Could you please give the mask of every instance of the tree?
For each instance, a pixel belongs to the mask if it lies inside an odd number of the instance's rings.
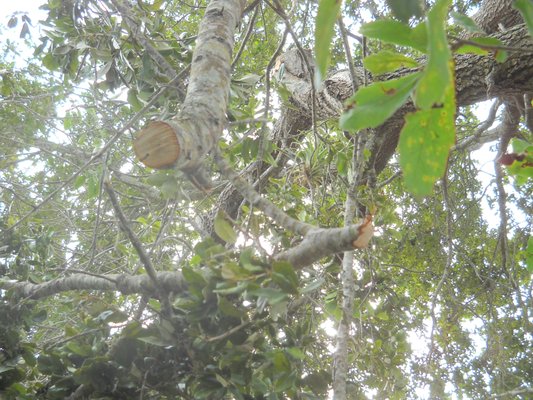
[[[7,24],[36,48],[26,68],[13,61],[14,47],[6,41],[1,64],[1,92],[0,247],[0,390],[5,398],[59,398],[308,399],[419,398],[526,398],[533,390],[531,305],[532,301],[531,173],[533,66],[533,6],[526,0],[436,1],[423,6],[420,1],[302,2],[218,0],[189,2],[49,1],[39,45],[28,39],[31,16],[15,13]],[[493,148],[494,176],[484,182],[473,152],[483,146]],[[487,119],[479,122],[474,105],[493,99]],[[489,221],[493,210],[499,222]]]

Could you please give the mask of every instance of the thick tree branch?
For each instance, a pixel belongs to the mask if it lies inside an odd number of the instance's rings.
[[[291,217],[274,205],[274,204],[257,193],[252,186],[238,175],[230,166],[220,153],[216,148],[214,156],[215,161],[221,172],[232,184],[242,196],[252,204],[261,209],[266,215],[274,220],[277,224],[290,231],[301,235],[305,235],[314,228],[313,225],[301,222]]]
[[[496,62],[492,56],[482,56],[470,54],[461,54],[454,57],[456,68],[456,90],[458,107],[469,105],[496,97],[507,96],[533,92],[533,67],[530,54],[526,51],[510,53],[508,59],[502,63]],[[281,57],[286,67],[282,82],[291,93],[290,101],[298,110],[285,110],[279,119],[292,118],[295,113],[308,117],[300,119],[301,123],[295,133],[310,129],[311,101],[312,88],[305,70],[301,66],[296,50],[290,50]],[[407,104],[381,126],[376,128],[369,144],[371,152],[370,162],[378,174],[383,170],[396,149],[405,114],[412,110],[412,105]],[[321,120],[338,118],[342,110],[343,103],[352,93],[352,79],[348,70],[344,70],[333,73],[325,81],[324,88],[317,93],[317,118]],[[533,43],[524,24],[493,35],[509,47],[528,49],[533,49]],[[381,76],[379,80],[387,80],[401,77],[413,71],[406,69],[403,69]],[[362,68],[355,68],[358,79],[357,90],[364,76]]]
[[[176,167],[186,172],[194,183],[201,187],[210,187],[206,176],[200,168],[205,156],[215,146],[225,124],[229,90],[231,58],[234,42],[235,29],[240,19],[244,3],[239,0],[214,0],[209,3],[200,26],[195,50],[194,50],[187,93],[180,114],[174,120],[153,122],[140,132],[134,143],[134,148],[139,159],[149,167],[160,168]]]
[[[533,92],[533,66],[530,55],[525,53],[511,53],[506,62],[499,64],[490,56],[480,56],[469,54],[455,56],[458,106],[463,106],[503,95]],[[278,144],[279,148],[286,148],[297,139],[300,134],[311,128],[311,115],[312,93],[311,77],[297,49],[292,49],[283,54],[279,60],[279,65],[284,65],[284,71],[280,82],[291,92],[290,107],[284,107],[272,130],[270,140]],[[363,82],[364,70],[356,67],[352,72],[345,70],[335,72],[326,78],[323,87],[316,95],[317,107],[317,119],[321,120],[338,118],[342,110],[344,101],[352,95],[354,82],[356,91]],[[371,155],[369,162],[368,171],[375,170],[376,176],[385,168],[396,149],[405,114],[412,110],[412,106],[406,105],[381,126],[374,130],[368,144]],[[533,44],[525,26],[521,25],[495,35],[508,46],[527,48],[533,48]],[[218,203],[230,217],[234,218],[243,199],[236,191],[228,190],[222,194]],[[405,69],[380,77],[383,81],[400,77],[412,71]],[[458,148],[471,144],[467,138],[465,143],[458,144]],[[493,138],[490,132],[483,136],[488,140]],[[216,214],[216,210],[212,215],[211,220]],[[208,225],[207,232],[212,232]],[[476,135],[483,133],[479,131]]]
[[[370,215],[364,221],[356,225],[352,225],[340,228],[316,228],[308,232],[300,244],[275,256],[275,260],[284,260],[288,261],[296,268],[302,268],[332,254],[353,250],[357,248],[363,248],[367,246],[368,242],[373,234],[373,229]]]
[[[9,290],[9,298],[16,301],[25,298],[34,300],[47,297],[67,291],[76,290],[120,291],[123,294],[139,294],[146,293],[153,296],[157,296],[158,290],[151,278],[147,275],[137,275],[133,276],[125,274],[112,274],[98,277],[98,276],[82,274],[75,274],[73,275],[38,284],[29,282],[0,281],[0,289]],[[186,290],[187,285],[182,276],[181,272],[158,272],[156,276],[161,288],[167,292],[176,292]]]

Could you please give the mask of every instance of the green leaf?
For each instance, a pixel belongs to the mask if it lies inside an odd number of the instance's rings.
[[[455,23],[465,29],[466,31],[474,33],[483,33],[483,31],[471,18],[466,15],[453,11],[452,10],[451,15],[453,18]]]
[[[322,278],[319,278],[314,280],[309,283],[301,290],[301,294],[304,294],[312,292],[320,288],[325,282],[326,281]]]
[[[250,291],[251,295],[264,298],[268,301],[269,304],[274,305],[281,302],[285,301],[287,298],[287,294],[277,289],[269,288],[260,288]]]
[[[71,352],[74,354],[84,357],[89,357],[92,353],[91,348],[90,346],[86,344],[82,344],[75,342],[71,342],[73,341],[67,343],[65,347]]]
[[[137,112],[138,111],[142,109],[143,105],[139,99],[137,93],[138,92],[134,89],[130,89],[129,91],[128,89],[127,99],[128,103],[132,106],[133,111]]]
[[[89,199],[92,199],[98,196],[100,189],[100,182],[97,176],[93,174],[92,173],[87,180],[87,195]]]
[[[379,126],[388,118],[400,107],[404,104],[414,88],[421,73],[415,73],[400,78],[382,82],[377,82],[365,87],[359,89],[355,95],[347,101],[347,110],[341,115],[340,122],[341,128],[345,130],[357,131],[369,127],[373,128]]]
[[[154,0],[153,3],[154,4],[148,5],[148,8],[152,11],[156,11],[160,10],[161,7],[164,2],[164,0]]]
[[[426,24],[425,22],[421,22],[412,29],[410,37],[411,42],[410,46],[420,51],[421,52],[426,54],[428,50],[428,34]]]
[[[243,84],[241,85],[252,86],[256,84],[256,83],[260,81],[262,77],[260,75],[256,74],[247,74],[239,78],[232,79],[232,83]]]
[[[528,28],[529,33],[533,38],[533,2],[530,0],[514,0],[513,7],[518,10],[519,10]]]
[[[452,80],[449,84],[445,94],[443,106],[432,108],[428,110],[419,110],[406,116],[406,122],[400,134],[399,147],[399,160],[407,189],[416,196],[422,196],[431,193],[435,181],[444,174],[448,158],[449,150],[455,141],[455,88]]]
[[[388,313],[384,311],[380,312],[375,316],[380,320],[385,321],[388,321],[390,319]]]
[[[175,198],[179,193],[179,187],[177,182],[174,178],[170,177],[168,177],[163,183],[160,188],[163,198],[168,199]]]
[[[238,264],[234,262],[228,262],[224,263],[221,269],[221,274],[224,279],[228,280],[237,281],[241,281],[250,277],[250,272]]]
[[[126,321],[129,317],[129,315],[125,312],[118,310],[107,310],[102,312],[99,315],[93,319],[97,320],[95,321],[102,321],[108,323],[120,323]]]
[[[278,261],[273,263],[273,268],[272,279],[284,292],[294,294],[298,293],[299,281],[294,269],[290,263],[283,261]]]
[[[343,152],[339,152],[336,156],[336,165],[337,171],[341,176],[345,176],[347,175],[348,165],[348,160],[345,153]]]
[[[305,358],[305,353],[298,347],[291,347],[286,350],[289,355],[298,360],[304,360]]]
[[[425,30],[423,23],[414,28],[412,28],[398,21],[390,20],[378,20],[363,25],[360,30],[360,33],[367,37],[381,40],[385,42],[403,46],[408,46],[425,53],[427,49]]]
[[[74,189],[78,189],[85,183],[86,179],[87,178],[83,175],[79,175],[75,180],[74,185]]]
[[[364,67],[373,74],[378,75],[388,72],[392,72],[399,68],[404,67],[408,68],[417,67],[418,65],[417,61],[412,58],[396,52],[384,50],[378,53],[370,55],[363,60]]]
[[[13,28],[17,26],[18,22],[18,19],[16,15],[13,15],[9,20],[7,25],[9,28]]]
[[[511,145],[514,153],[521,155],[521,160],[515,160],[508,168],[508,172],[514,176],[516,185],[520,186],[526,183],[533,178],[533,145],[524,140],[513,138],[511,141]]]
[[[508,168],[509,173],[513,175],[515,179],[516,184],[519,186],[523,185],[533,178],[533,156],[529,155],[531,156],[527,156],[525,160],[521,162],[515,162],[510,166]]]
[[[460,46],[456,51],[457,54],[462,54],[471,53],[481,55],[486,55],[492,52],[495,58],[499,63],[503,62],[507,59],[508,55],[507,51],[497,48],[505,45],[499,39],[490,37],[477,37],[469,40],[470,43]]]
[[[428,50],[428,60],[427,65],[417,86],[415,97],[415,105],[423,110],[427,110],[436,104],[442,103],[443,98],[445,91],[452,79],[452,72],[449,66],[452,55],[448,45],[445,27],[447,12],[450,4],[450,0],[438,0],[428,14],[427,25],[428,39],[429,43]]]
[[[242,250],[239,257],[239,263],[245,270],[253,273],[255,272],[259,272],[263,271],[263,267],[260,266],[256,260],[254,260],[252,248],[247,248]]]
[[[406,23],[413,17],[419,18],[423,15],[423,11],[420,0],[387,0],[387,3],[395,17],[402,21]]]
[[[237,235],[228,221],[224,218],[222,214],[219,213],[216,218],[214,222],[214,229],[216,234],[223,240],[227,243],[231,244],[235,243],[237,239]]]
[[[131,321],[123,328],[121,333],[122,337],[127,338],[137,338],[143,331],[142,325],[137,321]]]
[[[325,76],[329,62],[331,41],[334,34],[334,28],[339,12],[342,0],[320,0],[316,19],[315,38],[315,54],[317,66],[316,81],[321,82]]]
[[[514,153],[530,152],[531,154],[533,151],[533,146],[529,143],[527,141],[515,138],[513,138],[510,143],[512,147]]]
[[[149,176],[148,176],[146,180],[148,184],[159,187],[162,186],[165,182],[169,180],[173,180],[174,179],[165,172],[159,171]]]
[[[28,23],[24,22],[23,26],[19,35],[19,37],[23,39],[24,38],[27,36],[30,36],[30,32]]]
[[[224,297],[223,296],[219,296],[218,301],[218,307],[221,312],[226,315],[230,317],[241,318],[245,316],[245,313],[236,307],[229,301]]]
[[[42,62],[44,66],[48,69],[52,71],[57,70],[59,67],[59,63],[52,53],[49,53],[43,57]]]
[[[189,285],[193,285],[201,287],[203,287],[207,284],[203,276],[189,267],[183,267],[182,270],[183,277],[185,280]]]
[[[145,343],[160,347],[170,348],[175,346],[175,343],[174,343],[163,338],[159,336],[147,336],[143,337],[140,337],[136,339]]]

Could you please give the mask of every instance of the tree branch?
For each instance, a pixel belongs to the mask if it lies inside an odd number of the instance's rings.
[[[110,199],[116,215],[120,222],[120,225],[128,237],[138,255],[140,260],[144,267],[148,275],[155,285],[159,286],[157,278],[157,274],[149,256],[144,249],[143,245],[130,227],[117,199],[116,195],[107,178],[103,181],[104,188]]]
[[[332,254],[353,250],[357,248],[363,248],[367,246],[368,242],[373,234],[372,218],[368,216],[361,223],[340,228],[315,228],[307,233],[302,242],[294,247],[276,255],[275,260],[285,260],[289,262],[296,268],[302,268]]]
[[[301,222],[291,217],[274,205],[274,204],[257,193],[252,186],[237,174],[223,157],[218,149],[214,149],[214,160],[221,172],[233,185],[242,196],[253,205],[257,206],[269,217],[282,227],[290,231],[301,235],[305,235],[309,232],[314,229],[313,225]]]
[[[155,286],[153,280],[147,275],[110,274],[110,275],[101,276],[82,274],[75,274],[73,275],[38,284],[30,282],[19,282],[0,280],[0,289],[9,290],[9,296],[11,300],[30,299],[36,300],[47,297],[67,291],[76,290],[120,291],[123,294],[139,294],[146,293],[152,296],[156,296],[159,292],[159,288]],[[156,278],[161,288],[167,292],[176,292],[186,290],[187,285],[180,272],[175,271],[171,272],[166,271],[156,273]]]
[[[210,181],[201,167],[205,156],[215,145],[222,132],[226,119],[225,115],[227,108],[229,91],[231,58],[234,42],[235,29],[241,17],[244,2],[240,0],[213,0],[208,5],[201,23],[195,49],[193,53],[189,83],[186,96],[180,114],[173,120],[152,122],[140,132],[134,143],[134,148],[138,157],[145,165],[156,168],[166,168],[173,167],[184,171],[197,186],[210,189]]]

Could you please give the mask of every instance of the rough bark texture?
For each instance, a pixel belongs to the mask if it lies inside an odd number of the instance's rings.
[[[234,43],[234,36],[236,27],[240,19],[243,7],[243,0],[215,0],[209,3],[201,23],[191,65],[191,72],[185,100],[181,112],[177,118],[163,123],[174,131],[179,147],[179,153],[175,162],[176,167],[183,170],[193,177],[194,181],[201,185],[204,178],[198,170],[202,164],[204,157],[216,144],[226,122],[225,114],[227,109],[231,69],[231,60]],[[144,132],[140,133],[137,142],[145,134],[154,134],[155,128],[149,125]],[[145,160],[157,159],[161,156],[155,152],[153,154],[141,155]]]
[[[512,27],[523,22],[521,15],[513,6],[513,0],[500,0],[496,1],[484,1],[481,5],[479,10],[473,17],[473,19],[476,23],[484,32],[489,34],[494,33],[500,30]]]
[[[457,102],[458,106],[465,106],[496,97],[507,97],[533,91],[533,58],[530,52],[511,52],[507,60],[503,63],[497,63],[492,56],[481,56],[469,54],[455,56]],[[412,111],[412,105],[407,104],[381,126],[375,129],[370,149],[372,154],[370,162],[378,175],[385,167],[396,149],[404,117],[407,112]],[[334,73],[327,79],[323,90],[317,93],[317,114],[321,119],[336,118],[340,115],[341,105],[351,94],[351,81],[348,70]],[[288,88],[293,90],[291,99],[297,104],[299,114],[307,113],[307,119],[303,119],[299,130],[306,130],[311,128],[311,85],[307,76],[300,77],[290,73],[283,79]],[[499,39],[508,46],[525,49],[529,48],[533,49],[533,43],[524,25],[519,25],[493,36]],[[404,69],[378,77],[381,81],[397,78],[412,71]],[[282,114],[282,118],[291,118],[291,109]],[[362,77],[362,70],[358,69],[358,75]],[[286,71],[291,69],[286,65]]]
[[[496,62],[492,56],[481,56],[469,54],[455,56],[457,102],[458,106],[466,106],[497,97],[510,97],[527,93],[533,93],[533,57],[531,53],[523,52],[510,52],[508,59],[503,63]],[[296,48],[283,54],[280,61],[285,64],[281,81],[291,93],[290,102],[293,107],[284,107],[281,114],[272,131],[270,139],[281,148],[287,148],[303,132],[312,128],[311,108],[312,104],[312,94],[311,75]],[[366,170],[366,178],[370,177],[374,179],[387,165],[396,149],[405,114],[413,110],[412,104],[406,104],[381,126],[375,129],[367,145],[371,155]],[[352,95],[352,80],[348,70],[342,70],[330,74],[325,81],[322,89],[316,93],[316,115],[318,120],[338,118],[342,110],[344,101]],[[508,46],[525,49],[533,49],[533,42],[525,26],[521,24],[493,35]],[[235,218],[243,199],[234,189],[227,189],[219,199],[215,212],[207,219],[206,232],[213,234],[211,220],[220,207],[231,217]],[[400,77],[413,71],[406,69],[378,77],[381,81]],[[356,84],[361,85],[363,81],[363,71],[360,67],[356,72]],[[516,11],[509,14],[514,22]]]

